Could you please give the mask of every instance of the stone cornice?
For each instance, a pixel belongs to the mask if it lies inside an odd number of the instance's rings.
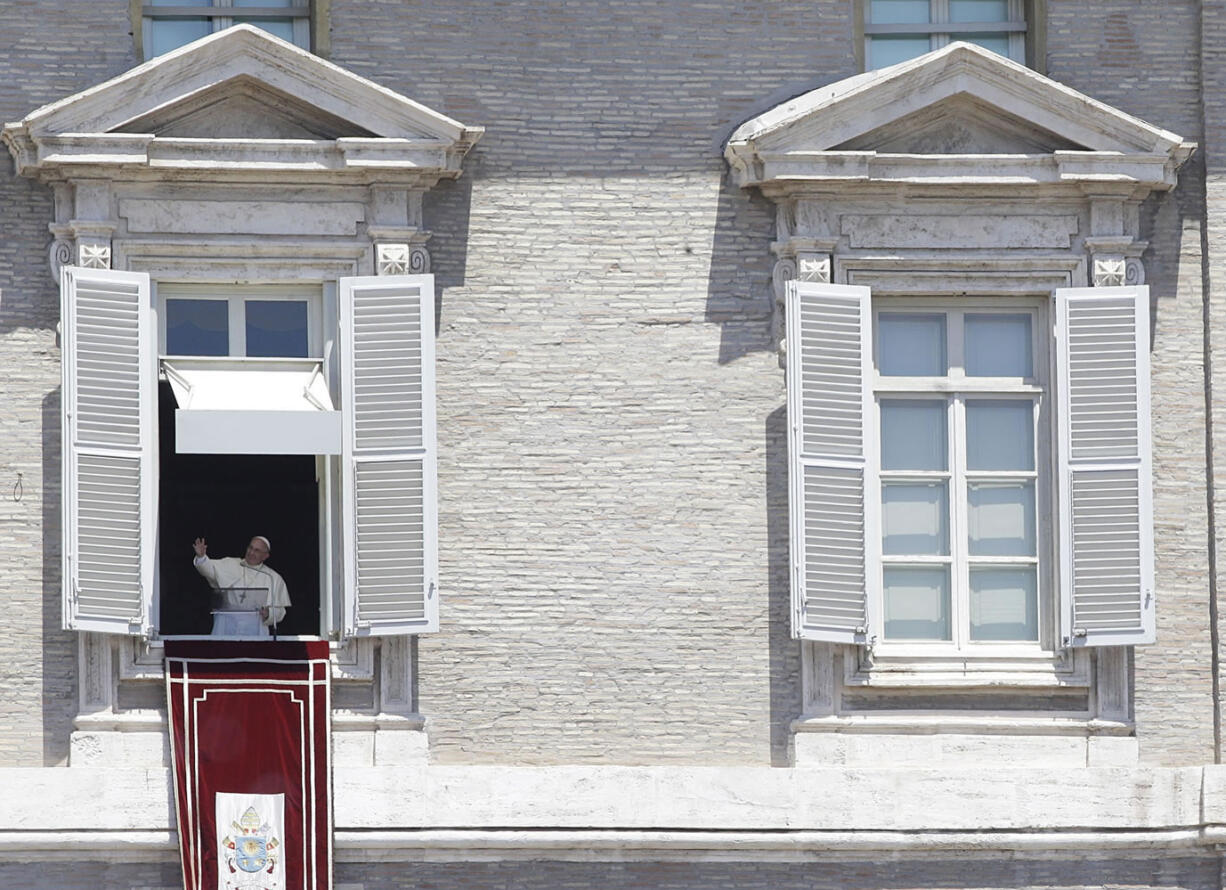
[[[724,154],[741,187],[758,187],[771,196],[803,193],[819,188],[841,192],[879,185],[904,185],[936,190],[978,185],[1010,190],[1102,186],[1130,189],[1137,199],[1150,191],[1174,188],[1177,170],[1195,150],[1195,145],[990,52],[963,42],[882,70],[859,75],[789,100],[738,127],[727,144]],[[922,153],[876,150],[896,139],[900,120],[912,127],[947,113],[941,109],[963,109],[976,126],[990,128],[997,119],[1002,133],[1018,133],[1016,152],[957,148]]]
[[[245,24],[206,37],[94,87],[35,110],[20,121],[6,124],[0,137],[10,149],[20,174],[50,182],[82,177],[118,180],[197,177],[208,180],[329,181],[416,183],[428,187],[442,178],[458,177],[463,157],[482,135],[484,129],[466,125]],[[269,109],[268,133],[258,121],[248,133],[213,136],[206,113],[228,100],[240,100],[258,110],[263,102]],[[336,138],[279,138],[273,117],[301,131],[337,133]]]

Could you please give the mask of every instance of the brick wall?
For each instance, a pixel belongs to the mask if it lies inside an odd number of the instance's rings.
[[[735,125],[793,95],[854,73],[850,2],[680,2],[431,4],[385,0],[332,2],[332,60],[488,133],[466,161],[463,179],[430,192],[426,212],[439,295],[438,383],[442,630],[417,644],[418,695],[438,762],[784,763],[790,722],[800,711],[797,645],[788,638],[784,380],[769,341],[772,205],[729,184],[721,145]],[[58,351],[54,348],[55,288],[45,268],[50,194],[12,175],[11,162],[0,175],[6,230],[0,242],[1,496],[21,471],[26,497],[0,501],[0,567],[8,600],[0,677],[11,690],[0,702],[0,764],[37,765],[62,759],[74,706],[74,638],[58,630]],[[1137,710],[1145,758],[1172,765],[1212,759],[1201,276],[1202,161],[1195,161],[1175,194],[1151,200],[1144,211],[1155,305],[1154,376],[1160,644],[1136,653]],[[1072,86],[1193,139],[1199,139],[1198,4],[1049,0],[1048,73]],[[126,1],[96,0],[87,4],[39,4],[40,29],[0,34],[0,109],[6,121],[121,71],[134,63]],[[0,0],[9,22],[30,16],[30,3]]]
[[[0,577],[4,578],[4,631],[0,659],[0,764],[38,766],[60,762],[66,757],[72,717],[76,714],[75,673],[76,638],[60,629],[60,368],[54,330],[59,317],[58,292],[47,262],[52,211],[50,190],[15,176],[7,150],[0,161],[0,208],[4,229],[0,242],[0,455]],[[0,118],[17,121],[34,109],[119,73],[135,64],[126,0],[92,0],[88,3],[10,2],[0,4],[7,26],[0,30]],[[19,473],[23,491],[20,502],[11,496]]]

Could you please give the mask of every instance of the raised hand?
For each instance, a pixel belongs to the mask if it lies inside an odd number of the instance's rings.
[[[205,538],[201,537],[197,537],[194,542],[193,546],[197,557],[202,557],[207,555],[207,543]]]

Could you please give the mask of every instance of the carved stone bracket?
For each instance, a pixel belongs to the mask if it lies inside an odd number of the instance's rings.
[[[1094,236],[1086,238],[1086,246],[1092,258],[1091,271],[1091,282],[1095,287],[1140,285],[1145,283],[1145,273],[1141,255],[1148,246],[1148,242],[1135,240],[1128,235],[1118,236]]]
[[[409,245],[405,243],[382,243],[376,245],[376,266],[377,274],[382,275],[408,274],[409,264]]]
[[[794,258],[785,256],[777,260],[772,271],[772,282],[775,301],[771,322],[771,335],[779,357],[780,367],[784,365],[786,353],[786,313],[785,306],[786,286],[788,282],[797,278],[797,264]]]
[[[378,243],[376,247],[376,263],[377,275],[426,274],[430,269],[430,257],[426,248],[419,244],[397,243]]]
[[[1096,256],[1093,261],[1093,286],[1100,287],[1123,286],[1126,280],[1126,260],[1122,257],[1100,257]]]
[[[111,269],[112,251],[110,242],[103,242],[79,240],[78,245],[78,265],[85,268],[104,269]]]
[[[1126,257],[1125,280],[1125,285],[1140,285],[1145,283],[1146,278],[1143,264],[1140,257]]]
[[[823,283],[830,283],[832,279],[832,256],[828,253],[816,253],[810,250],[795,250],[791,244],[777,246],[776,252],[779,256],[772,271],[772,281],[775,303],[772,321],[772,335],[782,366],[786,352],[786,320],[785,299],[787,283],[792,280]]]
[[[53,280],[59,281],[61,268],[65,265],[71,265],[74,258],[74,247],[72,241],[58,238],[50,245],[48,258]]]
[[[799,280],[809,282],[830,283],[832,266],[830,254],[822,254],[818,255],[801,253],[797,258],[797,276]]]
[[[1092,274],[1093,286],[1097,287],[1141,285],[1145,283],[1144,266],[1139,256],[1100,256],[1096,255],[1093,260]]]

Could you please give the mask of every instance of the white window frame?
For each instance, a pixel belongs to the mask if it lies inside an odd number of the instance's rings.
[[[1152,532],[1148,492],[1148,295],[1145,287],[1068,287],[1061,280],[1017,278],[1011,285],[931,288],[914,294],[912,275],[850,275],[845,267],[837,277],[863,281],[855,284],[788,282],[785,300],[788,368],[789,464],[793,636],[805,641],[806,675],[836,670],[831,643],[842,645],[842,687],[981,687],[986,684],[1022,688],[1071,688],[1092,685],[1091,652],[1097,646],[1100,660],[1111,647],[1153,643]],[[1055,551],[1044,574],[1051,590],[1040,646],[1020,647],[996,640],[962,653],[949,646],[881,646],[877,613],[881,606],[879,548],[862,546],[863,605],[856,616],[854,590],[857,571],[851,539],[855,524],[844,521],[856,492],[831,493],[827,481],[818,480],[812,505],[805,481],[809,467],[864,467],[863,504],[881,500],[877,487],[872,354],[876,338],[863,335],[860,350],[847,348],[850,317],[834,318],[860,303],[864,328],[873,324],[869,284],[878,301],[897,298],[909,311],[920,310],[926,300],[950,301],[971,292],[1004,309],[1014,299],[1036,298],[1045,302],[1044,324],[1031,329],[1046,340],[1050,437],[1044,437],[1056,456],[1045,461],[1055,476],[1046,494],[1067,497],[1067,475],[1075,469],[1064,453],[1070,419],[1066,391],[1068,323],[1062,320],[1069,301],[1107,301],[1118,315],[1133,304],[1140,453],[1112,462],[1113,473],[1132,465],[1140,481],[1139,593],[1140,612],[1137,625],[1116,630],[1103,622],[1080,636],[1070,631],[1069,616],[1075,591],[1068,579],[1073,552],[1055,502],[1036,503],[1037,511],[1058,529],[1043,542]],[[841,457],[823,447],[828,422],[845,429],[856,396],[854,387],[843,386],[841,400],[807,392],[805,378],[851,377],[855,366],[863,366],[863,458]],[[864,510],[862,545],[879,539],[877,508]],[[1121,349],[1118,336],[1102,342],[1102,348]],[[810,529],[807,518],[812,512],[821,522]],[[833,553],[841,558],[838,565],[823,562]],[[1079,312],[1083,325],[1096,309]],[[825,336],[828,323],[844,331]],[[820,535],[843,535],[842,542]]]
[[[247,301],[303,301],[307,303],[308,337],[308,355],[301,357],[321,361],[324,352],[323,337],[323,295],[321,286],[303,285],[210,285],[155,284],[154,288],[158,319],[158,351],[160,356],[167,356],[167,319],[166,304],[168,300],[179,299],[224,301],[228,303],[228,330],[229,356],[236,358],[246,358],[246,325],[245,306]]]
[[[880,403],[883,398],[911,398],[939,400],[946,404],[948,470],[932,474],[948,479],[949,555],[931,561],[950,565],[950,640],[888,640],[884,631],[884,581],[870,586],[882,599],[868,605],[875,657],[945,661],[964,656],[993,660],[1050,661],[1055,650],[1056,580],[1054,561],[1054,463],[1056,459],[1051,418],[1051,323],[1048,301],[1035,297],[959,296],[946,297],[874,297],[872,303],[873,347],[872,377],[874,441],[881,442]],[[969,567],[976,561],[967,553],[967,478],[989,474],[967,473],[965,446],[965,402],[976,398],[1033,400],[1035,407],[1034,430],[1035,470],[1000,474],[1011,479],[1025,476],[1034,479],[1035,501],[1037,636],[1036,641],[974,641],[970,639]],[[968,314],[1024,314],[1031,316],[1032,379],[966,377],[963,370],[962,319]],[[878,370],[879,320],[882,313],[940,314],[946,317],[947,374],[942,378],[882,376]],[[916,477],[919,473],[883,471],[876,459],[869,462],[878,469],[867,476],[866,500],[880,510],[882,476]],[[878,549],[870,564],[882,573],[890,563],[914,564],[915,558],[884,555],[881,536],[865,545]]]
[[[872,0],[862,0],[864,66],[866,70],[873,70],[871,45],[874,36],[929,36],[929,51],[939,49],[970,34],[990,34],[1007,36],[1009,40],[1008,58],[1025,65],[1027,53],[1027,37],[1031,24],[1026,20],[1026,0],[1008,0],[1009,22],[954,23],[950,21],[950,0],[929,0],[929,23],[873,23],[871,17]]]
[[[312,7],[311,0],[293,0],[292,5],[287,7],[255,7],[239,8],[233,6],[231,0],[211,0],[211,5],[203,6],[141,4],[141,21],[142,49],[145,59],[153,58],[152,39],[153,21],[160,18],[211,18],[212,34],[234,25],[234,19],[293,18],[293,44],[303,49],[311,50],[311,27]]]

